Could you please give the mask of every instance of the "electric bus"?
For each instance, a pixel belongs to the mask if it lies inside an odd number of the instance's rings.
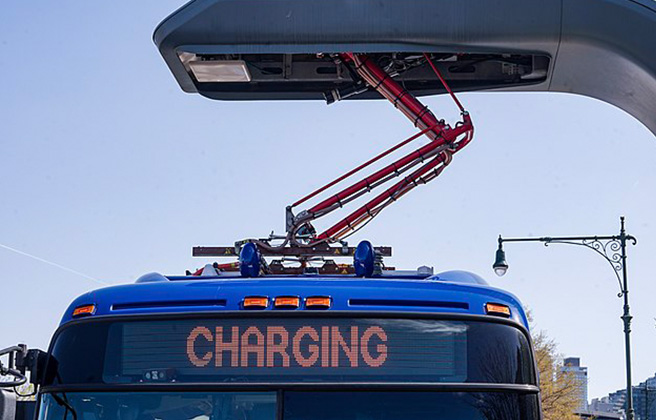
[[[527,319],[519,301],[512,294],[489,286],[481,277],[468,272],[454,271],[435,274],[424,266],[416,271],[386,271],[366,277],[349,274],[258,275],[247,277],[239,273],[213,272],[182,276],[145,275],[132,284],[107,287],[84,294],[71,303],[53,337],[39,377],[36,420],[432,420],[532,420],[541,419],[537,373]]]

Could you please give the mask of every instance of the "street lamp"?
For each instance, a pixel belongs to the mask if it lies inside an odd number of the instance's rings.
[[[509,242],[542,242],[546,246],[554,243],[584,246],[594,251],[604,258],[611,266],[617,278],[620,290],[618,297],[624,298],[623,314],[621,318],[624,324],[625,344],[626,377],[627,385],[626,389],[627,399],[625,410],[627,420],[634,420],[633,399],[632,395],[631,374],[630,329],[632,317],[630,313],[628,294],[628,284],[626,264],[626,249],[627,241],[636,246],[637,242],[635,237],[626,234],[625,227],[625,219],[622,215],[620,219],[620,234],[609,236],[549,237],[531,238],[504,238],[500,235],[498,239],[498,247],[493,268],[497,275],[502,276],[507,272],[508,268],[502,243]]]
[[[504,240],[500,235],[498,240],[499,244],[496,254],[495,261],[493,265],[494,270],[496,275],[501,277],[501,276],[505,275],[508,269],[508,265],[506,261],[505,254],[502,244]]]

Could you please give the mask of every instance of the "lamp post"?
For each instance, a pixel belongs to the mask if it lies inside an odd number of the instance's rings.
[[[627,420],[634,420],[634,415],[631,378],[630,328],[632,317],[630,313],[628,294],[628,284],[626,264],[626,246],[628,241],[636,246],[637,242],[635,237],[626,234],[625,227],[625,219],[623,215],[620,219],[620,234],[609,236],[583,236],[561,237],[519,238],[504,238],[500,235],[498,239],[498,247],[493,268],[497,275],[502,276],[507,272],[508,268],[502,243],[511,242],[540,242],[547,246],[551,244],[567,244],[587,247],[602,256],[611,266],[617,278],[620,290],[617,296],[624,299],[623,314],[621,318],[624,324],[625,344],[626,379],[627,384],[626,388],[627,402],[625,410]]]

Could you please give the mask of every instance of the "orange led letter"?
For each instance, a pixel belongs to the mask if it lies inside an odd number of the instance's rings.
[[[361,353],[366,364],[371,367],[379,367],[386,361],[387,355],[387,344],[377,344],[376,351],[380,354],[375,358],[372,357],[369,350],[369,341],[375,334],[383,343],[387,342],[387,336],[384,330],[380,327],[376,326],[372,326],[365,331],[361,339]]]
[[[266,351],[267,367],[274,367],[274,356],[276,353],[281,355],[282,359],[282,367],[290,367],[290,358],[287,352],[288,340],[289,339],[287,330],[281,326],[273,326],[271,327],[267,327],[267,347]],[[279,336],[279,344],[275,343],[276,339],[274,337]]]
[[[316,344],[310,344],[308,348],[310,352],[310,356],[305,358],[300,349],[300,343],[303,337],[306,335],[316,342],[319,341],[319,336],[316,330],[312,327],[304,326],[297,331],[293,338],[293,352],[296,362],[303,367],[310,367],[314,365],[318,359],[319,355],[319,346]]]
[[[330,346],[329,337],[329,327],[324,325],[321,329],[321,367],[329,367],[329,344]]]
[[[339,367],[339,348],[341,347],[348,358],[352,367],[358,367],[358,326],[351,326],[351,347],[349,350],[348,346],[340,332],[339,327],[333,326],[331,333],[331,351],[332,367]]]
[[[239,367],[238,359],[239,328],[236,326],[232,327],[231,334],[232,340],[229,342],[223,342],[223,327],[218,326],[216,327],[215,358],[215,367],[222,367],[223,357],[223,352],[230,352],[231,357],[230,367]]]
[[[203,367],[209,364],[212,357],[212,353],[208,351],[205,355],[199,358],[195,351],[195,342],[198,337],[202,335],[208,342],[212,342],[213,338],[211,333],[209,329],[205,327],[198,326],[192,330],[187,339],[187,355],[189,360],[194,366],[199,367]]]
[[[264,367],[264,336],[257,327],[251,326],[244,333],[241,338],[241,367],[248,367],[248,357],[250,353],[256,354],[256,367]],[[248,343],[251,336],[256,337],[256,343],[252,344]]]

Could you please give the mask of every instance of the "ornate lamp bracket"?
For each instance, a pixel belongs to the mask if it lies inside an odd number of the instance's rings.
[[[617,297],[623,297],[626,291],[622,282],[621,274],[626,262],[626,255],[622,253],[623,245],[628,241],[633,245],[637,245],[637,239],[630,235],[624,234],[610,237],[589,237],[573,240],[565,240],[547,237],[542,239],[546,247],[550,244],[567,244],[586,247],[593,250],[607,261],[613,269],[617,279],[620,290]]]
[[[627,255],[626,250],[627,242],[633,245],[637,244],[637,238],[626,234],[625,225],[625,219],[622,215],[620,219],[620,234],[611,236],[574,236],[527,238],[503,238],[499,235],[497,255],[493,268],[498,275],[503,275],[508,267],[502,246],[504,242],[542,242],[546,247],[550,244],[567,244],[586,247],[594,251],[606,260],[612,267],[618,281],[620,291],[617,296],[624,299],[624,311],[621,317],[624,324],[625,344],[626,374],[627,379],[625,412],[627,420],[634,420],[634,411],[633,407],[630,340],[631,324],[632,317],[630,313],[628,283],[626,264]],[[503,269],[498,274],[497,269]]]

